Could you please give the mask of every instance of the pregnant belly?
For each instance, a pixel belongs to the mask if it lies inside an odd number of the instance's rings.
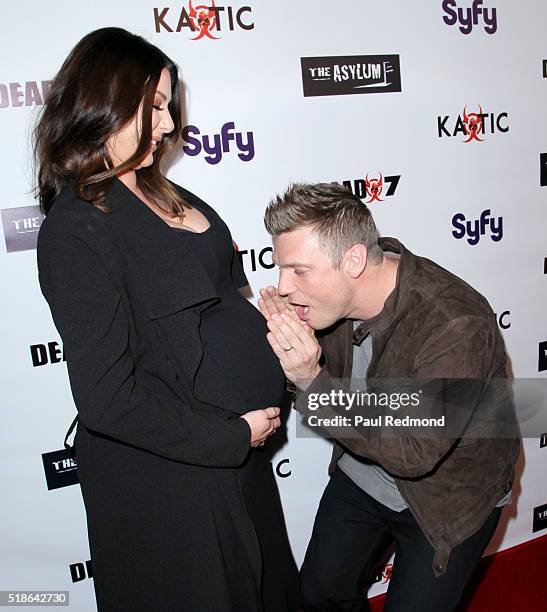
[[[227,296],[223,296],[222,301],[203,312],[200,331],[204,347],[204,356],[202,367],[209,368],[214,366],[220,369],[232,382],[245,400],[247,409],[251,410],[271,406],[278,406],[282,399],[285,386],[285,378],[277,358],[266,339],[267,327],[264,319],[258,310],[236,291]]]

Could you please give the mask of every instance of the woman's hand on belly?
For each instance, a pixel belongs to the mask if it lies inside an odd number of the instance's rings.
[[[250,411],[240,417],[248,422],[251,432],[251,447],[256,447],[264,443],[267,438],[274,433],[280,425],[280,417],[279,419],[280,409],[277,407],[270,407],[268,408]]]

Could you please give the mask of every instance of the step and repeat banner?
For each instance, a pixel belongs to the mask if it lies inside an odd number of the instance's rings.
[[[383,235],[399,237],[413,252],[429,257],[468,281],[489,299],[505,339],[515,378],[542,380],[547,376],[547,81],[546,4],[539,0],[456,0],[390,1],[268,0],[218,1],[132,0],[52,3],[35,1],[3,4],[0,43],[1,208],[2,334],[2,415],[0,464],[2,479],[0,589],[68,590],[73,609],[86,612],[95,609],[85,517],[74,460],[63,448],[64,435],[75,413],[69,387],[62,343],[38,287],[35,245],[42,218],[32,194],[31,130],[56,72],[73,45],[86,33],[103,26],[120,26],[146,37],[179,63],[184,82],[185,103],[181,153],[168,169],[168,176],[212,204],[229,224],[256,300],[259,288],[276,282],[271,243],[262,223],[266,203],[292,181],[345,183],[370,207]],[[273,458],[295,559],[301,564],[327,474],[331,446],[327,440],[295,437],[296,413],[289,416],[286,435]],[[514,494],[488,552],[492,553],[547,534],[547,429],[525,437]],[[371,575],[370,596],[388,588],[392,558]]]

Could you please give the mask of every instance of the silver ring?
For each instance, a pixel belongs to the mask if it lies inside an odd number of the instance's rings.
[[[287,349],[282,349],[286,352],[288,352],[294,348],[295,347],[291,346]]]

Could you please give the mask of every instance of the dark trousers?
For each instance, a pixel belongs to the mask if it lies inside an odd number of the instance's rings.
[[[456,607],[464,587],[477,564],[497,525],[502,510],[496,507],[480,530],[456,547],[451,554],[446,573],[436,578],[432,569],[434,550],[408,509],[398,512],[391,510],[361,490],[337,467],[325,490],[317,513],[312,535],[301,572],[302,607],[305,612],[318,611],[334,611],[363,612],[369,609],[364,589],[364,583],[377,556],[395,540],[396,556],[383,612],[450,612]]]

